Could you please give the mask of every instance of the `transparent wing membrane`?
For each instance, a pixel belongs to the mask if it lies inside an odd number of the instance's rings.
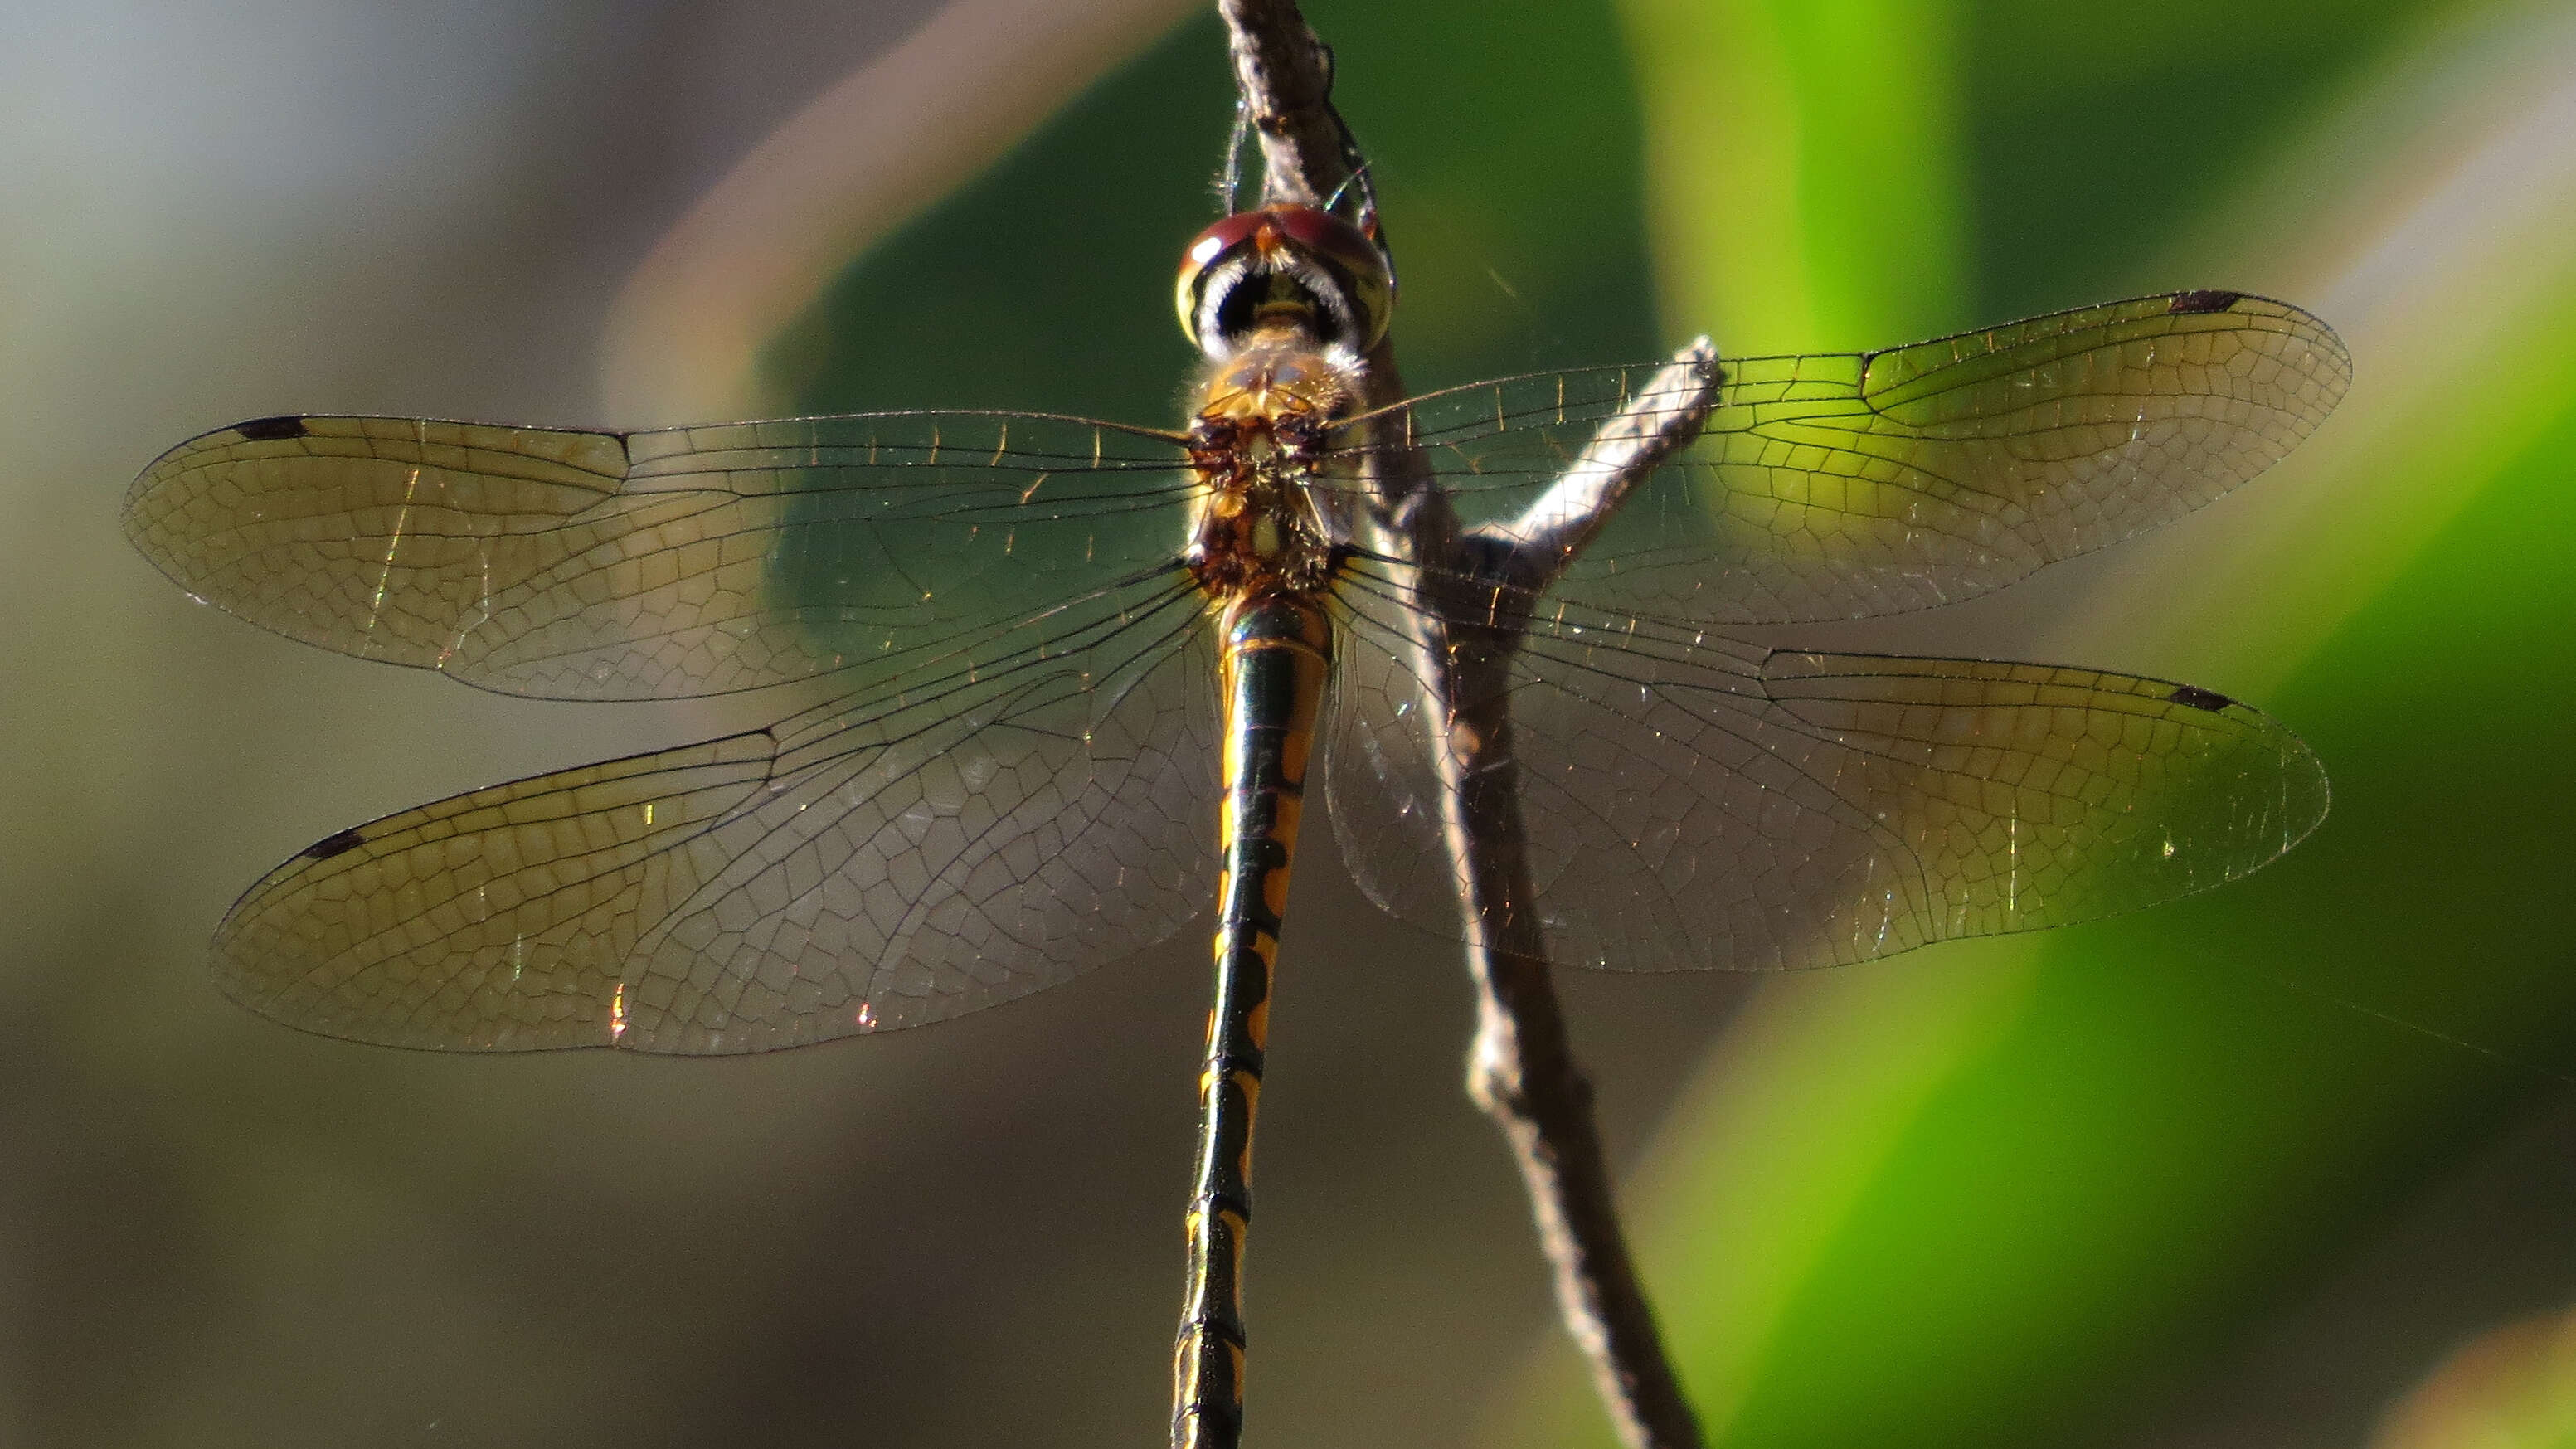
[[[551,698],[630,699],[718,694],[855,668],[890,676],[904,653],[964,630],[1005,625],[1110,579],[1167,567],[1180,541],[1186,477],[1172,439],[1140,431],[1036,415],[909,413],[730,424],[621,435],[384,418],[298,417],[259,420],[192,439],[155,462],[128,493],[126,530],[138,547],[187,592],[279,633],[342,653],[437,670],[496,692]]]
[[[2350,359],[2332,329],[2298,308],[2254,297],[2202,292],[2136,298],[1868,354],[1721,359],[1722,391],[1698,442],[1654,472],[1552,592],[1605,609],[1716,624],[1779,623],[1882,614],[1940,605],[2007,585],[2043,565],[2127,538],[2208,502],[2268,467],[2317,426],[2349,385]],[[1402,435],[1425,450],[1471,524],[1509,520],[1529,504],[1657,369],[1641,365],[1532,376],[1425,396],[1398,410]]]
[[[1207,604],[1181,560],[1194,483],[1179,435],[1042,415],[943,412],[862,415],[613,434],[344,416],[258,419],[187,442],[151,465],[127,496],[129,536],[188,592],[289,637],[519,695],[601,700],[712,694],[829,676],[830,699],[768,729],[478,790],[331,836],[271,873],[236,904],[216,943],[226,989],[292,1025],[367,1041],[469,1050],[602,1045],[686,1054],[758,1050],[937,1020],[1034,990],[1169,935],[1213,898],[1219,754]],[[2298,308],[2229,293],[2181,293],[2110,304],[1871,354],[1725,360],[1715,408],[1695,442],[1654,470],[1543,599],[1507,682],[1537,893],[1532,903],[1560,960],[1626,968],[1787,967],[1855,961],[1950,937],[2060,925],[2166,900],[2255,870],[2315,825],[2327,798],[2316,760],[2278,723],[2206,691],[2090,669],[1766,651],[1724,627],[1873,614],[1951,602],[2149,528],[2244,482],[2314,429],[2349,380],[2341,342]],[[1442,589],[1361,546],[1332,591],[1342,635],[1327,778],[1346,857],[1379,904],[1433,930],[1459,930],[1436,788],[1445,732],[1425,717],[1415,634]],[[1658,370],[1608,368],[1512,379],[1404,403],[1332,459],[1356,477],[1370,447],[1420,448],[1472,527],[1504,535]],[[1348,496],[1323,500],[1328,528],[1370,515]]]
[[[1204,908],[1216,817],[1212,663],[1194,591],[1167,580],[1090,601],[1011,653],[922,675],[905,689],[837,699],[761,731],[481,789],[334,835],[274,871],[236,904],[217,937],[217,972],[229,993],[270,1017],[333,1036],[404,1046],[497,1050],[600,1045],[678,1054],[756,1051],[938,1020],[1036,990],[1164,938]]]
[[[1510,677],[1513,742],[1542,924],[1556,960],[1625,969],[1782,968],[1857,962],[1942,939],[2061,926],[2170,900],[2248,873],[2287,850],[2324,816],[2325,776],[2303,742],[2272,719],[2205,690],[2101,671],[2009,663],[1786,652],[1637,619],[1566,608],[1535,625]],[[1389,574],[1370,573],[1343,590],[1359,647],[1346,651],[1328,777],[1343,854],[1372,900],[1435,931],[1456,932],[1460,918],[1440,837],[1435,754],[1446,745],[1423,711],[1410,632],[1411,594]]]

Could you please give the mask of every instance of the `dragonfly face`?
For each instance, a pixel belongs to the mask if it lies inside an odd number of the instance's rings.
[[[1383,337],[1391,320],[1395,290],[1391,268],[1382,250],[1362,231],[1328,212],[1295,205],[1277,205],[1228,217],[1207,228],[1185,249],[1174,300],[1183,331],[1214,362],[1222,362],[1243,349],[1252,333],[1267,319],[1297,318],[1318,344],[1353,362]]]

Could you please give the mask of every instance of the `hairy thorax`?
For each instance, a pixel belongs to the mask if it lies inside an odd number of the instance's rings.
[[[1198,490],[1187,559],[1203,590],[1216,599],[1320,589],[1329,578],[1335,561],[1325,515],[1331,494],[1322,473],[1326,434],[1355,405],[1358,362],[1339,347],[1319,347],[1305,328],[1285,325],[1257,331],[1240,351],[1213,366],[1190,430],[1189,446]]]

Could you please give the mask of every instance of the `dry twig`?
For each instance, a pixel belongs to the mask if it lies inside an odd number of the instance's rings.
[[[1664,1353],[1625,1243],[1594,1118],[1591,1086],[1576,1064],[1551,977],[1528,865],[1508,705],[1510,665],[1528,625],[1527,606],[1561,573],[1642,477],[1695,436],[1716,396],[1718,371],[1705,339],[1684,350],[1622,413],[1605,423],[1584,455],[1517,521],[1465,531],[1420,455],[1388,448],[1374,486],[1394,546],[1422,568],[1415,657],[1432,717],[1449,724],[1441,759],[1445,835],[1469,928],[1468,962],[1479,993],[1478,1028],[1468,1067],[1470,1093],[1501,1129],[1523,1174],[1566,1324],[1585,1354],[1623,1441],[1635,1449],[1698,1449],[1702,1436]],[[1290,0],[1221,0],[1244,108],[1264,162],[1263,200],[1318,205],[1351,181],[1357,153],[1330,102],[1330,57]],[[1368,406],[1387,407],[1405,396],[1389,343],[1368,358]],[[1496,599],[1518,600],[1517,612],[1497,612]]]

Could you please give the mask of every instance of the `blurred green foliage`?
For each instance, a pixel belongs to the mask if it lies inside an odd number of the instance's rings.
[[[1953,17],[1939,0],[1881,0],[1821,6],[1787,0],[1640,0],[1619,10],[1642,84],[1661,284],[1670,309],[1712,329],[1723,349],[1749,354],[1858,349],[1955,330],[1965,322],[1969,237]]]
[[[1966,102],[1964,177],[1977,223],[1979,315],[2009,316],[2060,305],[2052,300],[2103,272],[2134,273],[2170,244],[2177,228],[2222,197],[2281,135],[2297,127],[2412,25],[2461,6],[2454,0],[2187,0],[2144,7],[2069,6],[2042,0],[1941,4],[1959,35],[1957,89]]]

